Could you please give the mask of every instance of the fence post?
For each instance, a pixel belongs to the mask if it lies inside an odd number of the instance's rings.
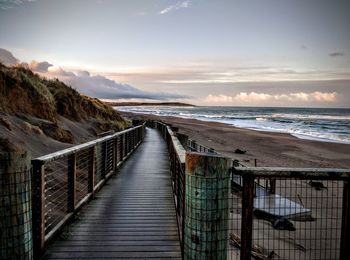
[[[190,143],[190,150],[196,152],[197,150],[197,145],[195,141],[191,140]]]
[[[123,144],[124,152],[123,153],[125,158],[128,152],[127,151],[127,133],[126,133],[124,134],[123,135]]]
[[[186,167],[185,174],[186,180],[185,221],[184,244],[184,259],[227,259],[228,231],[229,197],[230,159],[218,156],[190,152],[186,152]]]
[[[125,160],[124,159],[125,153],[125,147],[124,149],[125,145],[125,136],[123,133],[120,137],[121,145],[121,161]]]
[[[9,153],[1,153],[0,156],[0,259],[33,259],[33,243],[32,236],[31,213],[31,174],[30,159],[26,152],[11,152]]]
[[[32,172],[32,207],[33,229],[33,239],[34,255],[35,259],[39,257],[42,253],[45,245],[45,215],[44,211],[45,207],[45,187],[44,162],[37,160],[33,160],[32,163],[33,168]]]
[[[88,192],[93,194],[94,195],[95,176],[95,149],[96,149],[94,145],[91,149],[90,154],[90,162],[88,176]]]
[[[101,164],[102,168],[101,173],[101,177],[102,179],[106,179],[107,161],[107,149],[108,147],[107,142],[109,141],[104,141],[102,144],[102,162]]]
[[[242,177],[243,181],[242,202],[242,209],[241,232],[241,245],[240,260],[251,260],[252,238],[253,214],[254,190],[255,192],[254,177],[249,175],[245,175]]]
[[[74,153],[68,157],[68,179],[67,177],[68,182],[67,185],[68,189],[67,208],[68,212],[74,212],[75,208],[76,196],[76,154]]]
[[[117,150],[118,146],[117,137],[114,137],[113,140],[113,158],[112,162],[113,168],[113,174],[115,174],[117,169]]]
[[[350,258],[350,185],[349,181],[344,181],[343,200],[342,216],[341,237],[340,258],[340,260],[345,260]]]
[[[188,148],[188,139],[189,139],[188,135],[177,133],[176,132],[176,136],[182,145],[187,151]]]

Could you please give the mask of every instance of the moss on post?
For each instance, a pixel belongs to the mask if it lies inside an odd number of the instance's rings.
[[[191,152],[186,152],[186,189],[185,214],[184,259],[227,259],[227,250],[229,205],[228,203],[230,174],[229,170],[231,163],[230,159],[218,156]]]
[[[12,152],[10,153],[1,153],[0,156],[0,259],[33,259],[33,251],[32,228],[31,222],[32,218],[31,213],[31,183],[30,158],[25,152]]]

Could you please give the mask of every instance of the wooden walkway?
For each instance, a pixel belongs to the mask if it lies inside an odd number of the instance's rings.
[[[166,145],[157,131],[153,129],[147,129],[145,140],[119,171],[97,195],[95,200],[86,205],[77,218],[76,222],[69,226],[65,232],[48,249],[43,259],[91,259],[110,258],[115,259],[142,258],[165,259],[169,258],[176,259],[181,259],[181,254],[175,210],[172,192],[168,157]]]

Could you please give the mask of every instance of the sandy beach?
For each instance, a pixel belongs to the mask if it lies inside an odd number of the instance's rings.
[[[345,168],[350,168],[350,145],[306,140],[300,139],[289,134],[264,132],[234,127],[226,124],[173,117],[168,117],[122,112],[123,116],[133,119],[146,119],[160,120],[175,127],[179,127],[179,132],[187,135],[199,143],[210,147],[227,156],[238,160],[245,165],[253,165],[256,158],[258,166]],[[273,228],[271,220],[254,216],[253,243],[264,251],[266,255],[271,255],[272,259],[337,259],[339,250],[342,210],[342,201],[343,183],[336,181],[321,181],[325,187],[323,190],[318,190],[310,186],[308,180],[299,180],[295,179],[285,180],[281,179],[276,182],[276,194],[297,203],[311,212],[307,218],[296,219],[290,218],[290,222],[295,227],[295,231],[281,230]],[[240,235],[241,229],[241,196],[232,194],[232,200],[230,218],[230,234]],[[229,259],[239,259],[239,250],[233,246],[229,248]],[[236,149],[248,151],[244,154],[235,154]],[[268,199],[267,203],[274,203]]]
[[[213,122],[206,122],[193,119],[184,119],[176,117],[170,117],[141,114],[137,114],[126,112],[121,112],[122,115],[131,119],[156,119],[179,128],[179,132],[187,135],[191,138],[204,145],[213,148],[224,155],[239,160],[242,164],[253,167],[255,158],[257,161],[257,166],[312,167],[337,168],[350,168],[350,144],[333,143],[300,139],[289,134],[281,133],[264,132],[235,127],[225,124]],[[244,154],[237,154],[234,152],[237,148],[247,152]]]

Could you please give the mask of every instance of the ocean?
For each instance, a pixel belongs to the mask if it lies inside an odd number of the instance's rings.
[[[299,138],[321,141],[350,144],[350,109],[308,108],[272,108],[250,107],[177,107],[155,106],[138,106],[126,107],[115,107],[115,109],[128,112],[150,114],[161,116],[171,116],[223,123],[238,127],[261,131],[277,132],[288,133]]]

